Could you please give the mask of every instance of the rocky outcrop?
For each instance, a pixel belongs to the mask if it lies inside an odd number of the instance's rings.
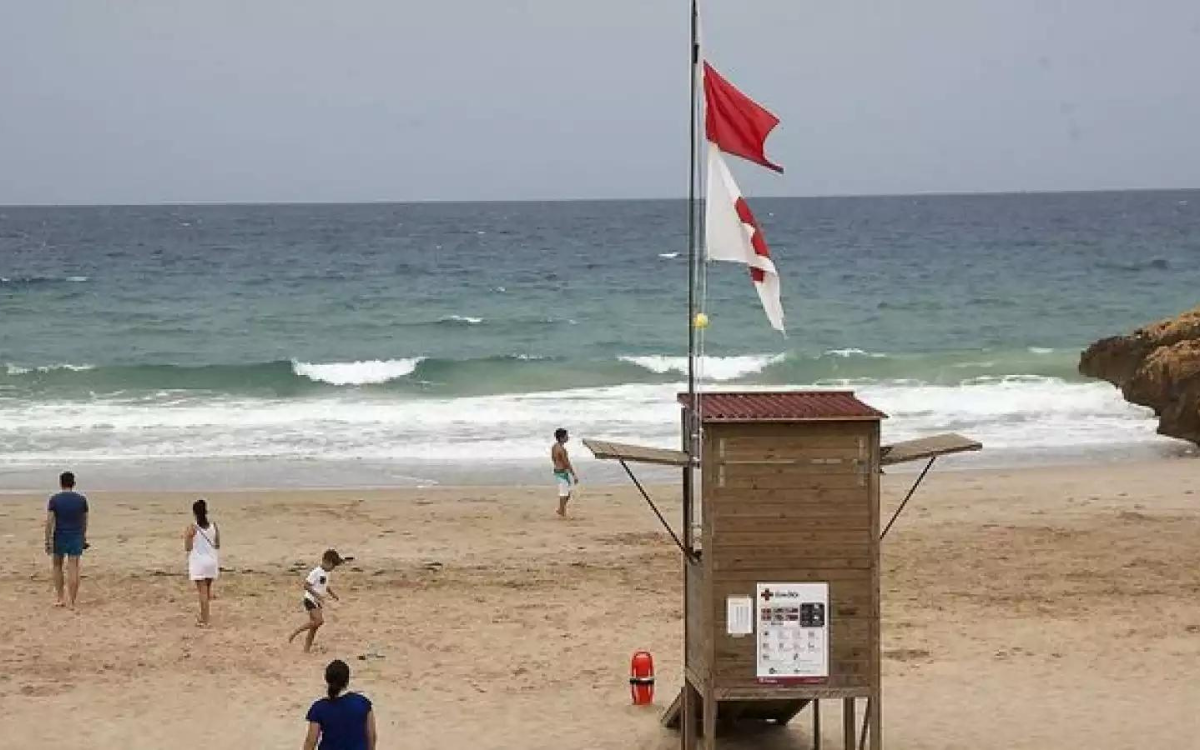
[[[1200,306],[1177,317],[1139,329],[1129,335],[1112,337],[1095,342],[1082,354],[1079,369],[1082,374],[1106,380],[1120,388],[1127,401],[1152,408],[1159,419],[1158,433],[1200,444]]]

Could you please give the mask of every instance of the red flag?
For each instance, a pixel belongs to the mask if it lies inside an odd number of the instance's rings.
[[[779,122],[778,118],[745,95],[726,80],[708,63],[704,62],[704,86],[706,106],[705,123],[707,139],[715,144],[723,151],[748,160],[781,173],[784,168],[769,161],[764,154],[766,137]]]

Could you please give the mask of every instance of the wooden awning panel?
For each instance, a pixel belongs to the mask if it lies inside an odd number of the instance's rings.
[[[881,465],[885,466],[931,458],[944,455],[982,450],[982,443],[955,433],[946,433],[880,447]],[[585,438],[583,443],[598,460],[622,460],[629,462],[678,467],[688,466],[688,455],[681,451]]]
[[[688,455],[681,451],[590,439],[583,439],[583,443],[593,454],[597,459],[608,460],[623,460],[627,462],[632,462],[679,467],[686,467],[688,463]]]
[[[982,450],[982,443],[955,433],[946,433],[933,436],[888,445],[880,447],[881,465],[885,466],[957,453]]]

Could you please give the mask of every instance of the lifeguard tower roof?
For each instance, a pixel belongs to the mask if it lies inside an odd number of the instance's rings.
[[[793,422],[834,420],[838,421],[857,420],[883,420],[888,416],[861,401],[850,391],[814,390],[809,391],[761,392],[709,392],[697,395],[701,417],[704,422]],[[692,404],[687,393],[679,395],[679,402],[686,408]]]

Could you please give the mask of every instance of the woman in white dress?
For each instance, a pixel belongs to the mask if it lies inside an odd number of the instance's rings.
[[[220,535],[218,526],[209,520],[207,505],[205,499],[199,499],[193,504],[192,509],[195,519],[184,532],[184,545],[188,555],[189,578],[196,583],[200,607],[200,613],[197,623],[201,627],[208,626],[213,583],[219,575],[218,549],[220,548]]]

